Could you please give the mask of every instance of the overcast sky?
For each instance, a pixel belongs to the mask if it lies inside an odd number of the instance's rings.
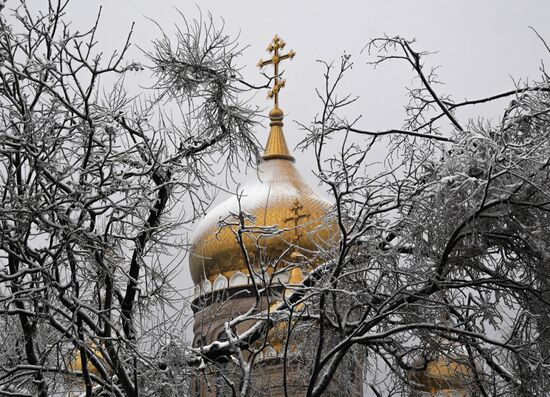
[[[136,23],[133,42],[145,49],[150,48],[150,41],[160,36],[158,29],[148,18],[155,19],[169,34],[182,20],[175,10],[176,6],[189,20],[198,17],[200,9],[204,13],[211,12],[215,20],[225,21],[227,33],[240,36],[239,40],[243,47],[248,46],[240,62],[244,66],[243,75],[249,82],[264,83],[255,65],[259,59],[268,57],[265,48],[275,33],[281,36],[297,54],[294,60],[284,64],[286,85],[281,94],[280,103],[287,116],[285,120],[285,133],[292,148],[299,140],[300,132],[292,120],[308,123],[320,109],[313,89],[322,85],[322,68],[315,60],[336,60],[344,53],[352,54],[356,66],[343,87],[362,97],[355,110],[363,115],[361,127],[372,129],[400,128],[402,124],[406,90],[413,77],[412,71],[404,64],[381,66],[375,70],[366,63],[371,58],[360,51],[371,38],[387,35],[398,35],[417,40],[417,49],[437,52],[425,61],[427,65],[439,66],[440,80],[447,84],[437,87],[438,92],[451,94],[454,99],[477,98],[512,89],[516,80],[538,78],[541,58],[550,66],[550,56],[529,26],[533,27],[550,42],[550,0],[511,1],[507,0],[353,1],[349,0],[329,1],[284,0],[280,1],[233,1],[210,0],[197,2],[168,0],[73,0],[69,13],[75,28],[90,26],[100,5],[104,8],[98,40],[106,51],[122,45],[132,22]],[[469,110],[458,115],[463,121],[471,116],[496,117],[505,102],[480,109],[474,113]],[[312,165],[312,155],[298,155],[297,164],[307,178]],[[253,99],[258,106],[267,108],[269,104],[262,92]],[[134,46],[131,56],[134,60],[143,61],[143,54]],[[258,129],[260,142],[265,141],[267,127]],[[33,6],[44,4],[46,0],[30,0]],[[17,0],[7,0],[7,7],[14,7]]]
[[[360,126],[369,129],[401,128],[404,112],[406,87],[411,85],[413,74],[409,67],[403,64],[384,65],[376,69],[366,63],[373,59],[361,51],[370,38],[396,35],[417,39],[416,49],[437,52],[425,60],[426,66],[441,66],[438,72],[444,86],[437,86],[438,92],[450,94],[454,99],[477,98],[513,88],[515,81],[538,78],[541,58],[550,66],[550,56],[529,26],[533,27],[550,42],[550,0],[511,1],[507,0],[353,1],[349,0],[327,1],[284,0],[280,1],[231,1],[209,0],[205,1],[143,0],[73,1],[69,13],[75,25],[84,27],[91,23],[99,6],[104,7],[99,39],[106,50],[122,45],[131,24],[135,22],[134,43],[145,49],[150,48],[151,39],[159,37],[159,30],[148,18],[155,20],[169,33],[182,21],[176,7],[190,20],[199,16],[199,9],[205,14],[210,12],[216,21],[224,21],[228,33],[237,36],[245,50],[240,62],[244,66],[243,75],[247,80],[258,83],[264,82],[256,66],[259,59],[268,57],[264,49],[275,33],[287,41],[287,48],[297,51],[296,59],[283,65],[287,84],[281,94],[281,106],[286,114],[284,131],[292,148],[300,139],[300,133],[293,120],[308,123],[320,109],[314,90],[322,85],[322,67],[316,60],[337,60],[344,52],[353,55],[355,66],[342,88],[362,97],[354,110],[363,115]],[[469,117],[497,117],[505,103],[499,103],[473,112],[469,109],[459,114],[463,122]],[[299,169],[311,168],[312,155],[307,153],[298,157]],[[269,107],[264,93],[255,96],[255,103],[261,107]],[[138,61],[144,58],[135,46],[131,56]],[[260,142],[265,141],[267,128],[258,128]],[[45,0],[31,0],[36,5]]]
[[[507,0],[415,1],[353,1],[349,0],[329,1],[237,1],[209,0],[205,1],[145,0],[72,1],[70,15],[76,25],[84,27],[91,23],[98,6],[103,6],[100,41],[107,49],[122,44],[132,22],[136,23],[133,42],[144,48],[149,48],[151,40],[159,36],[158,30],[148,17],[158,22],[169,32],[182,21],[175,8],[191,19],[199,16],[199,8],[204,13],[211,12],[215,20],[224,20],[228,34],[240,35],[240,43],[247,47],[240,62],[246,67],[243,71],[246,80],[264,82],[255,65],[261,57],[266,58],[265,47],[275,33],[281,36],[298,55],[284,66],[287,84],[281,95],[281,106],[287,114],[285,131],[289,141],[294,144],[300,138],[291,120],[307,122],[320,110],[313,90],[322,84],[322,68],[315,60],[337,60],[344,52],[353,54],[356,66],[345,87],[362,97],[359,110],[364,114],[363,126],[369,128],[401,127],[406,85],[410,85],[413,74],[405,64],[382,66],[375,70],[366,64],[370,56],[359,53],[369,39],[387,34],[417,39],[417,49],[438,52],[425,61],[427,65],[442,66],[439,70],[440,80],[447,84],[439,89],[457,99],[480,97],[513,88],[513,79],[538,78],[541,57],[550,65],[550,56],[528,26],[532,26],[550,42],[550,0],[511,1]],[[257,106],[269,106],[264,95],[256,95]],[[137,49],[131,55],[138,60],[143,57]],[[37,5],[45,0],[31,0]]]

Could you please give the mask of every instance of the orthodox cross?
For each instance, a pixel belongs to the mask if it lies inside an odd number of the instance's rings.
[[[294,239],[294,244],[298,241],[302,234],[298,233],[298,228],[300,220],[305,218],[309,218],[310,214],[300,214],[300,212],[303,208],[298,199],[296,199],[293,205],[290,209],[293,214],[294,215],[290,217],[285,219],[285,223],[292,221],[294,222],[294,230],[295,234]]]
[[[257,66],[262,69],[265,65],[274,64],[274,82],[273,87],[268,93],[268,98],[274,98],[274,107],[278,109],[278,94],[281,88],[285,87],[285,80],[279,80],[279,63],[283,60],[287,59],[291,59],[295,56],[295,52],[291,50],[286,54],[283,55],[279,54],[279,50],[281,50],[285,47],[286,43],[282,39],[275,35],[271,43],[267,47],[266,51],[273,54],[271,59],[265,60],[260,59],[260,60]]]

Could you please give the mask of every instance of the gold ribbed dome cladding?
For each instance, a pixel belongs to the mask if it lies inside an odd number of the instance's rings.
[[[313,260],[320,247],[327,247],[332,239],[336,230],[333,224],[325,221],[330,204],[305,183],[290,160],[282,159],[267,159],[259,166],[258,180],[244,187],[240,205],[243,212],[254,216],[256,223],[246,222],[246,226],[276,226],[284,232],[271,237],[260,237],[259,233],[245,234],[243,240],[251,261],[256,267],[260,262],[264,264],[282,256],[283,261],[291,261],[291,255],[296,251]],[[218,222],[240,212],[238,198],[233,196],[212,210],[197,227],[190,257],[190,267],[193,280],[196,285],[206,278],[212,281],[219,275],[230,277],[237,271],[248,273],[241,248],[237,242],[235,233],[237,226],[227,226],[220,229]],[[237,222],[234,218],[228,218],[228,222]],[[280,269],[284,264],[278,263]]]
[[[414,370],[409,373],[409,378],[416,384],[419,391],[430,392],[433,396],[440,392],[442,396],[466,396],[466,385],[472,381],[473,373],[470,367],[463,362],[468,361],[464,356],[460,362],[455,358],[440,356],[435,360],[428,362],[425,369],[421,370]]]
[[[207,279],[213,282],[220,274],[228,278],[239,271],[249,273],[241,249],[236,238],[237,222],[235,217],[240,211],[253,216],[254,221],[247,220],[245,226],[266,227],[275,226],[277,233],[265,237],[260,231],[243,234],[244,245],[254,267],[276,263],[279,269],[289,262],[295,262],[297,258],[307,258],[310,264],[314,266],[320,248],[325,248],[333,244],[337,231],[334,223],[327,221],[327,213],[331,206],[329,202],[316,193],[302,178],[294,166],[294,160],[287,146],[283,131],[283,112],[278,106],[278,91],[283,88],[285,82],[279,80],[278,63],[284,59],[294,58],[294,51],[280,56],[278,50],[283,48],[285,43],[276,36],[267,51],[275,53],[269,61],[260,61],[259,66],[273,64],[275,68],[274,85],[268,96],[274,99],[274,107],[270,113],[270,131],[262,161],[253,181],[243,186],[240,201],[234,196],[229,198],[209,212],[196,228],[189,260],[192,279],[196,285]],[[220,220],[232,224],[220,228]],[[271,273],[273,267],[266,270]]]

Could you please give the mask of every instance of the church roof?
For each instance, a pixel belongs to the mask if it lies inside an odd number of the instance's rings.
[[[278,106],[278,92],[283,87],[285,82],[279,80],[278,64],[281,60],[294,58],[294,51],[281,55],[278,51],[286,44],[276,36],[267,50],[274,54],[270,60],[260,61],[259,66],[274,64],[275,74],[273,87],[268,96],[274,98],[274,107],[270,113],[270,131],[262,161],[255,178],[244,186],[237,196],[230,197],[208,213],[195,230],[189,261],[191,275],[196,286],[206,280],[211,283],[222,275],[228,280],[237,273],[250,274],[243,248],[249,258],[248,264],[255,269],[261,266],[267,269],[267,274],[274,274],[288,263],[293,263],[297,258],[313,267],[321,250],[329,246],[337,233],[335,223],[326,221],[331,204],[321,196],[304,181],[294,165],[294,158],[289,151],[283,131],[283,112]],[[242,219],[245,228],[243,232],[239,232],[239,214],[246,215]],[[238,240],[239,233],[242,235],[242,247]]]
[[[252,216],[246,218],[245,225],[248,229],[243,235],[243,243],[250,258],[250,263],[257,267],[260,262],[265,266],[271,261],[272,269],[284,267],[283,263],[291,261],[291,256],[297,252],[312,260],[316,257],[320,248],[327,247],[336,230],[333,224],[326,221],[331,204],[321,196],[305,182],[295,167],[293,158],[287,148],[282,129],[282,121],[278,120],[276,126],[272,125],[265,152],[257,173],[251,181],[243,187],[240,195],[230,197],[208,213],[195,230],[190,258],[190,270],[195,285],[206,279],[212,281],[221,274],[228,278],[237,272],[249,273],[241,247],[236,237],[239,226],[238,213]],[[276,259],[281,259],[280,263],[275,263]]]

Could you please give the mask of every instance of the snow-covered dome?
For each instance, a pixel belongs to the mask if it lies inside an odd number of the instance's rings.
[[[332,204],[319,195],[304,181],[295,167],[293,158],[289,152],[282,129],[283,112],[277,107],[270,112],[271,128],[263,159],[256,177],[243,187],[239,205],[238,197],[232,196],[209,212],[195,230],[190,257],[190,271],[195,285],[199,285],[207,280],[213,282],[222,275],[229,280],[237,272],[250,274],[245,261],[243,251],[237,240],[237,232],[239,228],[238,213],[252,215],[253,219],[247,218],[245,224],[249,231],[243,234],[243,242],[252,266],[266,268],[268,275],[292,262],[307,261],[311,267],[316,265],[320,252],[337,241],[337,228],[333,219],[328,213]]]

